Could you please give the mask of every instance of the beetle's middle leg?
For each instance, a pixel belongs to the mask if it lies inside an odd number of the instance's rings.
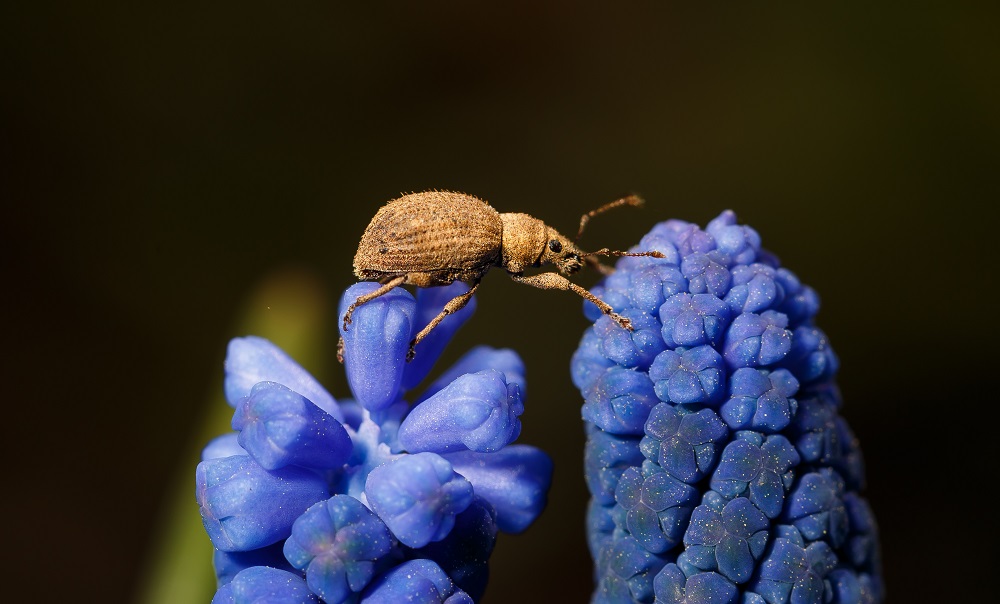
[[[603,313],[607,315],[622,327],[630,331],[634,330],[629,320],[614,312],[611,306],[584,288],[570,281],[558,273],[547,272],[529,276],[513,274],[510,276],[514,281],[542,289],[568,290],[577,294],[596,305]]]
[[[412,360],[415,354],[415,346],[449,315],[457,312],[467,305],[481,282],[477,278],[472,284],[468,291],[453,298],[445,305],[441,312],[432,319],[414,338],[411,342],[407,356],[407,361]]]

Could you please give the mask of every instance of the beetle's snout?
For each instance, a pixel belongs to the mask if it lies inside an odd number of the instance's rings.
[[[583,261],[580,255],[575,252],[568,252],[556,262],[559,271],[567,275],[571,275],[579,271],[583,265]]]

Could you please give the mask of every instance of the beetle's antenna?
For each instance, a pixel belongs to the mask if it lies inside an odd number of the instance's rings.
[[[630,195],[614,201],[613,201],[602,206],[585,214],[581,217],[579,229],[575,239],[577,242],[582,235],[585,228],[590,219],[611,209],[626,205],[635,207],[639,207],[644,204],[644,200],[636,195]]]
[[[634,257],[639,256],[645,256],[659,258],[664,258],[663,254],[656,250],[644,252],[635,252],[613,251],[605,248],[596,251],[583,253],[579,257],[589,266],[605,275],[613,273],[614,269],[599,262],[596,256],[613,256],[615,257],[628,256]]]

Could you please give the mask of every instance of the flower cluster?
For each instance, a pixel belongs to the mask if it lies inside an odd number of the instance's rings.
[[[219,587],[212,604],[263,602],[464,603],[479,601],[486,587],[489,560],[498,532],[518,533],[528,528],[545,506],[553,466],[548,456],[537,447],[513,443],[520,433],[525,387],[523,363],[515,352],[477,346],[413,398],[450,337],[474,311],[474,298],[464,310],[449,316],[421,343],[412,362],[405,361],[410,341],[465,285],[420,289],[415,297],[400,287],[355,309],[351,326],[342,332],[344,364],[353,398],[337,400],[281,349],[259,337],[232,339],[225,363],[225,395],[234,410],[231,433],[216,438],[205,448],[196,472],[196,494],[205,529],[215,549],[214,562]],[[348,288],[341,301],[341,323],[348,304],[379,286],[365,281]]]
[[[870,507],[859,494],[863,487],[863,466],[858,442],[839,413],[840,397],[834,379],[839,363],[824,333],[812,322],[819,305],[817,295],[761,247],[759,235],[727,210],[704,228],[674,219],[655,226],[633,250],[663,252],[664,258],[626,257],[593,292],[631,320],[635,331],[625,331],[588,302],[583,311],[594,324],[586,330],[571,363],[573,383],[581,390],[588,438],[585,454],[585,473],[591,497],[587,520],[589,545],[595,564],[595,603],[743,604],[876,603],[884,599],[876,527]]]

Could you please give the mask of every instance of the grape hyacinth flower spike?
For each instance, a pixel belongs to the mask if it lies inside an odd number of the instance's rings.
[[[884,601],[877,528],[871,511],[861,493],[865,482],[859,444],[839,412],[841,400],[834,378],[839,363],[824,333],[813,322],[819,306],[817,294],[762,248],[758,232],[737,223],[734,212],[725,211],[704,228],[674,219],[656,225],[634,249],[662,251],[664,258],[626,257],[617,262],[616,271],[591,290],[637,327],[630,333],[615,329],[596,307],[585,303],[584,313],[595,324],[586,330],[571,362],[572,379],[584,398],[582,413],[586,428],[585,475],[591,498],[587,519],[588,541],[594,562],[594,604],[650,603],[663,604],[871,604]]]
[[[544,509],[553,467],[548,455],[534,446],[514,443],[520,433],[525,388],[524,365],[516,353],[482,346],[471,350],[421,392],[413,396],[452,335],[474,311],[474,301],[442,322],[423,343],[414,362],[405,362],[409,342],[465,285],[420,289],[415,297],[401,288],[357,308],[350,329],[342,333],[344,364],[353,398],[337,400],[305,370],[271,342],[254,336],[231,340],[225,363],[225,395],[234,412],[231,432],[210,441],[196,470],[196,495],[205,528],[212,543],[218,587],[213,604],[268,602],[378,603],[399,602],[463,604],[479,601],[486,588],[489,558],[499,532],[517,533],[526,530]],[[341,301],[341,317],[350,303],[379,284],[363,282],[348,288]]]

